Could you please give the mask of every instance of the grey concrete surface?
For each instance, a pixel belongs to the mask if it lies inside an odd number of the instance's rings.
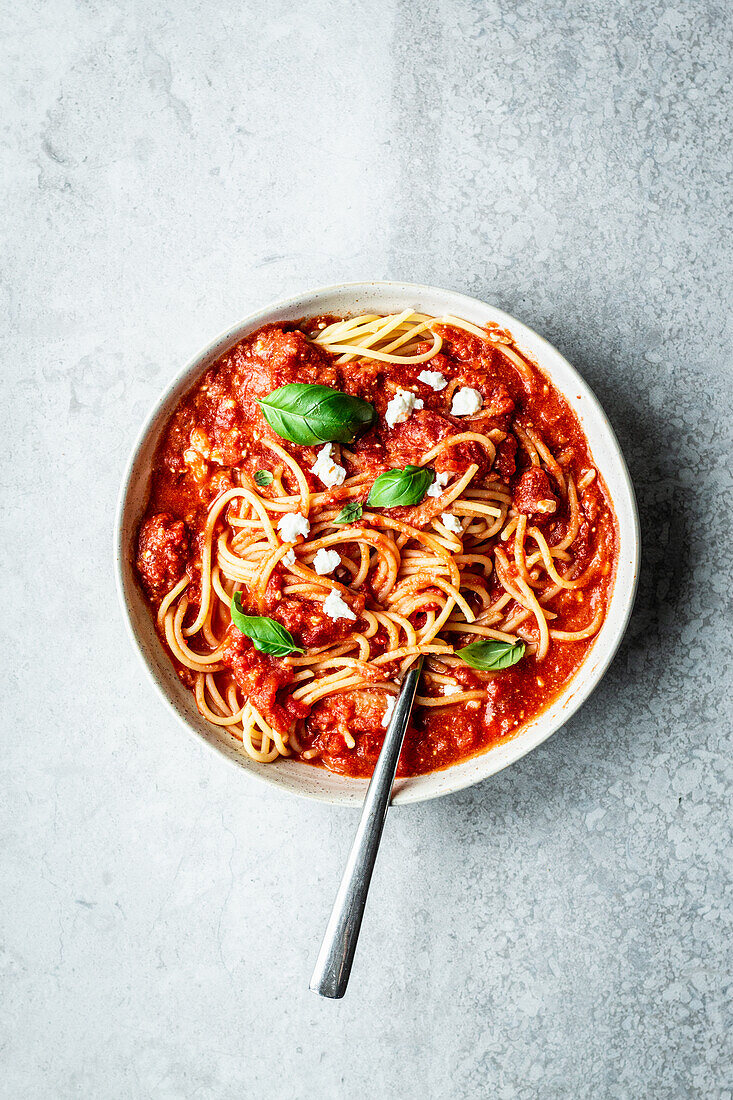
[[[0,1090],[5,1097],[176,1098],[724,1098],[733,1095],[729,1056],[731,532],[731,7],[711,0],[637,3],[447,0],[191,2],[6,3],[2,22],[3,264],[2,626],[4,632]],[[177,368],[213,334],[261,304],[307,287],[372,276],[435,283],[478,295],[527,321],[564,351],[600,395],[623,444],[639,496],[646,549],[638,603],[626,641],[600,689],[559,735],[508,771],[465,793],[390,816],[349,993],[343,1003],[323,1003],[307,991],[308,977],[356,820],[351,812],[291,800],[252,784],[184,735],[153,694],[124,635],[113,586],[110,530],[123,462],[149,404]]]

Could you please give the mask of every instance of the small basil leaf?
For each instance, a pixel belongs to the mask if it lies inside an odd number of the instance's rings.
[[[265,487],[270,485],[273,481],[273,474],[267,470],[262,469],[255,472],[254,479],[255,483],[260,487]]]
[[[463,662],[478,670],[487,671],[496,671],[508,668],[516,663],[524,656],[526,646],[523,640],[513,643],[497,640],[482,640],[470,644],[456,651],[456,655],[460,657]]]
[[[275,620],[267,617],[246,615],[241,604],[241,594],[236,591],[231,602],[231,614],[234,625],[253,642],[255,649],[264,653],[276,656],[285,656],[293,652],[304,653],[303,649],[296,646],[293,638],[289,631]]]
[[[434,472],[430,469],[409,465],[402,469],[393,469],[381,475],[375,480],[366,503],[378,507],[410,506],[418,504],[424,497],[434,477]]]
[[[336,524],[349,524],[361,518],[363,511],[363,506],[361,502],[352,502],[345,505],[333,521]]]
[[[326,386],[292,383],[276,389],[259,402],[264,416],[271,428],[282,438],[299,445],[312,445],[328,442],[351,442],[361,432],[370,426],[376,415],[372,405],[365,401]]]

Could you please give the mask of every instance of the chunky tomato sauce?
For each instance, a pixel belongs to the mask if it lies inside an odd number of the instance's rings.
[[[347,476],[415,464],[438,441],[461,432],[497,430],[503,434],[491,472],[484,447],[469,441],[440,454],[432,465],[438,473],[461,474],[471,462],[479,466],[476,482],[502,478],[511,488],[515,508],[541,529],[551,547],[567,532],[569,515],[545,469],[531,466],[516,437],[515,424],[530,425],[577,484],[594,467],[585,436],[570,405],[538,370],[531,368],[529,379],[490,344],[458,329],[445,329],[442,351],[427,364],[408,365],[361,361],[342,367],[304,336],[317,330],[318,318],[300,324],[267,325],[223,355],[179,404],[166,430],[155,459],[148,508],[140,531],[136,564],[141,583],[153,606],[188,571],[191,617],[196,614],[202,532],[210,505],[224,491],[240,483],[240,470],[252,480],[256,471],[272,466],[272,454],[260,441],[271,437],[298,459],[314,493],[325,489],[310,471],[318,449],[287,443],[274,434],[264,419],[257,400],[289,382],[313,382],[370,400],[379,415],[373,427],[348,448]],[[594,641],[554,642],[543,662],[529,655],[509,669],[479,678],[467,665],[451,669],[451,675],[468,689],[480,687],[487,692],[486,702],[417,709],[405,741],[398,774],[413,775],[447,767],[506,738],[549,704],[579,669]],[[307,709],[289,696],[293,672],[282,660],[259,653],[235,627],[229,628],[225,660],[230,675],[269,721],[283,729],[296,720],[302,723],[301,746],[320,752],[316,763],[349,776],[370,775],[383,740],[384,691],[368,688],[329,696]],[[561,591],[548,606],[557,615],[551,626],[564,631],[581,630],[609,600],[617,551],[616,520],[599,473],[579,492],[581,525],[571,551],[579,574],[595,558],[599,568],[582,591]],[[333,644],[359,629],[359,622],[333,621],[316,601],[283,595],[283,572],[278,566],[267,586],[265,614],[279,620],[305,648]],[[481,392],[484,408],[469,423],[447,412],[445,397],[417,377],[426,366]],[[424,408],[390,430],[383,417],[397,386],[413,390],[423,400]],[[426,497],[417,507],[392,509],[385,514],[422,527],[442,510],[439,500]],[[354,612],[377,606],[368,581],[352,595]],[[494,573],[487,584],[493,598],[502,594]],[[282,480],[289,492],[298,490],[287,469]],[[385,652],[390,646],[380,630],[376,646]],[[179,675],[190,687],[192,675],[181,665]],[[328,500],[338,501],[343,492],[338,487],[330,490]],[[375,680],[397,671],[382,667]],[[476,639],[455,637],[456,646]]]

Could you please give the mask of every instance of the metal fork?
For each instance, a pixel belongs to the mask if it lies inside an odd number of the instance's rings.
[[[310,982],[310,989],[322,996],[334,999],[343,997],[348,983],[370,884],[390,800],[397,764],[414,702],[423,661],[420,655],[416,664],[406,675],[365,798],[360,821]]]

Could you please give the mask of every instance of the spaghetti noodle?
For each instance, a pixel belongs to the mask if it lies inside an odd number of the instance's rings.
[[[397,315],[312,319],[295,326],[268,326],[241,342],[210,370],[174,413],[157,454],[148,513],[139,535],[137,570],[157,613],[158,630],[204,717],[259,763],[290,755],[353,775],[370,773],[401,678],[419,653],[425,656],[423,681],[400,769],[407,775],[447,765],[513,732],[547,704],[576,670],[603,621],[615,566],[616,530],[613,512],[576,417],[540,371],[500,328],[480,328],[453,316],[437,318],[407,310]],[[366,432],[347,442],[305,445],[287,441],[263,416],[263,398],[292,383],[330,388],[374,405],[374,421]],[[292,652],[280,657],[261,652],[232,622],[231,603],[236,592],[251,615],[274,620],[294,639]],[[431,486],[417,503],[380,507],[368,503],[375,480],[387,470],[429,470]],[[461,650],[483,640],[522,658],[504,669],[469,665]]]

